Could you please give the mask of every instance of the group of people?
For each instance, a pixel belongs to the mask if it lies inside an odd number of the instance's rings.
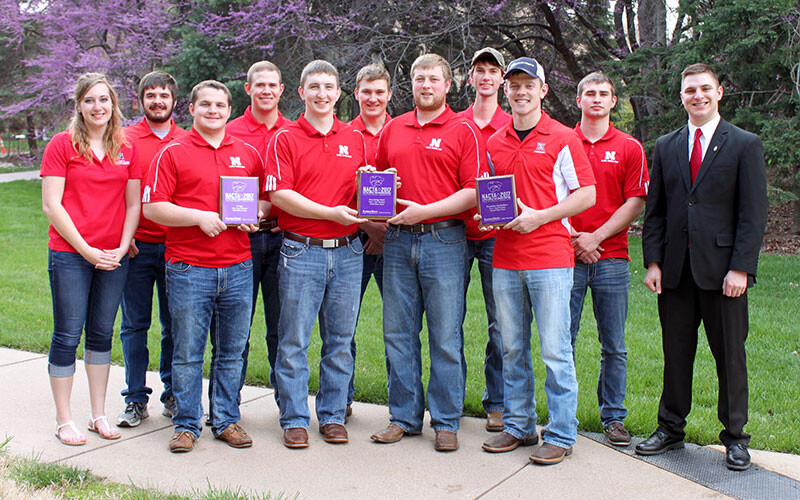
[[[753,283],[766,216],[765,169],[760,139],[720,119],[717,106],[724,92],[711,66],[692,64],[683,72],[681,96],[689,123],[658,140],[649,174],[643,144],[611,125],[610,114],[617,101],[613,82],[601,71],[589,74],[578,83],[576,101],[583,118],[573,129],[555,121],[541,108],[548,91],[544,68],[533,58],[521,57],[506,65],[501,52],[488,47],[475,52],[468,77],[477,98],[467,110],[457,114],[445,102],[453,79],[450,64],[436,53],[418,56],[410,70],[415,109],[392,119],[385,110],[392,94],[389,74],[381,65],[368,65],[357,73],[355,95],[361,114],[348,124],[338,120],[333,109],[341,94],[337,69],[325,60],[311,61],[302,71],[298,92],[306,108],[295,122],[282,117],[278,105],[284,89],[279,68],[266,60],[251,65],[244,88],[252,101],[242,116],[229,122],[232,94],[221,82],[201,81],[191,91],[192,130],[184,131],[171,118],[179,90],[173,77],[157,70],[143,77],[138,88],[144,119],[123,131],[115,90],[102,74],[85,74],[76,83],[72,124],[48,144],[41,164],[43,207],[50,221],[49,265],[54,311],[54,331],[48,367],[57,413],[57,438],[69,446],[86,442],[69,410],[76,348],[85,328],[85,363],[92,401],[88,429],[109,440],[121,436],[106,416],[105,403],[113,326],[118,306],[122,306],[121,336],[126,372],[125,406],[116,426],[132,428],[148,417],[148,340],[154,283],[159,303],[163,416],[171,417],[176,429],[168,445],[172,452],[190,452],[201,433],[203,357],[208,337],[212,346],[206,423],[217,438],[236,448],[252,446],[252,439],[240,425],[239,403],[248,361],[250,330],[260,289],[264,304],[268,359],[285,447],[308,447],[308,346],[316,320],[322,342],[316,409],[318,428],[327,443],[346,443],[354,391],[355,332],[364,291],[373,275],[383,299],[383,334],[388,385],[389,425],[371,436],[375,443],[394,443],[421,432],[427,406],[437,451],[456,451],[466,382],[463,323],[472,264],[477,259],[488,322],[483,405],[487,414],[485,452],[500,453],[542,442],[529,457],[535,464],[557,464],[570,454],[578,434],[575,348],[586,291],[590,287],[601,349],[597,397],[605,434],[611,445],[630,446],[631,436],[624,424],[627,365],[625,333],[630,275],[627,230],[647,202],[643,240],[647,287],[657,292],[665,358],[664,386],[655,434],[635,447],[644,456],[682,447],[691,400],[692,368],[700,320],[704,323],[720,380],[719,414],[729,469],[748,468],[747,383],[744,347],[748,324],[746,290]],[[392,171],[397,174],[397,214],[384,222],[362,219],[355,208],[357,172]],[[503,226],[484,226],[476,210],[475,179],[497,175],[514,175],[519,216]],[[218,214],[221,176],[257,176],[261,186],[258,224],[225,225]],[[549,423],[538,433],[531,353],[531,324],[535,317],[541,347]],[[420,335],[424,315],[428,329],[431,378],[423,389]],[[502,110],[497,96],[502,86],[512,114]]]

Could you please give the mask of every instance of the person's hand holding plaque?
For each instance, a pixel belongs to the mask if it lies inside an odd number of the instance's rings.
[[[396,172],[392,169],[380,173],[373,166],[365,166],[358,169],[357,194],[357,215],[362,218],[373,220],[386,220],[396,215],[396,195],[397,191]]]
[[[514,220],[518,213],[517,207],[515,203],[516,197],[514,175],[496,176],[477,178],[475,182],[475,186],[477,201],[477,212],[479,216],[474,219],[480,221],[479,229],[489,230],[502,227]]]
[[[259,178],[253,177],[220,176],[220,218],[227,226],[233,226],[258,224],[259,216]]]

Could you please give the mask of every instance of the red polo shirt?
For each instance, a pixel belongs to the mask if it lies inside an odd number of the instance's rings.
[[[597,200],[594,206],[571,218],[571,222],[576,231],[593,232],[605,223],[626,200],[632,197],[645,197],[649,180],[647,162],[642,144],[630,135],[620,131],[610,124],[609,129],[603,137],[594,143],[590,142],[583,134],[578,123],[575,129],[582,142],[596,179]],[[615,258],[623,258],[629,260],[627,232],[627,228],[603,241],[600,245],[603,249],[600,259]]]
[[[471,104],[468,108],[459,114],[473,122],[480,132],[485,145],[493,134],[503,126],[512,121],[512,116],[506,112],[498,105],[490,121],[483,129],[474,122],[474,104]],[[484,240],[496,236],[496,231],[480,231],[479,224],[473,217],[477,212],[477,207],[470,211],[472,217],[466,221],[466,230],[467,238],[471,240]]]
[[[141,179],[141,173],[134,146],[124,146],[113,163],[108,154],[100,161],[93,153],[91,161],[80,155],[73,146],[69,131],[64,131],[55,135],[46,146],[41,163],[40,177],[52,176],[65,178],[64,190],[61,203],[80,234],[90,246],[103,250],[117,249],[120,245],[126,212],[125,192],[129,179]],[[75,249],[61,236],[51,224],[49,228],[49,245],[50,250],[78,253]]]
[[[495,166],[497,176],[514,174],[517,196],[526,206],[538,210],[549,208],[563,201],[573,190],[596,183],[577,133],[553,119],[543,112],[540,121],[521,143],[511,122],[500,129],[488,142],[488,149]],[[494,248],[493,267],[516,270],[527,270],[574,267],[574,253],[570,240],[570,232],[568,219],[550,222],[525,235],[513,230],[498,230]]]
[[[182,207],[214,212],[219,212],[219,176],[240,176],[259,177],[259,185],[263,186],[264,172],[262,159],[255,148],[228,134],[217,149],[212,146],[193,128],[190,133],[170,143],[155,158],[149,172],[142,202],[169,202]],[[231,227],[212,238],[208,236],[197,226],[183,227],[170,227],[167,233],[165,259],[170,262],[181,261],[191,265],[214,268],[228,267],[251,258],[249,239],[247,233]]]
[[[330,207],[341,205],[352,206],[356,192],[356,173],[358,168],[365,165],[365,143],[362,133],[335,118],[332,129],[324,136],[306,120],[302,113],[297,122],[288,125],[274,135],[269,147],[269,154],[266,166],[268,191],[290,189],[317,203]],[[356,232],[357,224],[343,225],[333,221],[302,218],[281,210],[278,223],[282,229],[309,237],[329,239],[342,237]]]
[[[367,165],[375,165],[379,139],[381,134],[380,130],[377,134],[372,134],[366,127],[360,114],[347,124],[351,126],[355,129],[361,131],[364,137],[367,154]],[[392,119],[390,115],[387,112],[385,116],[384,128]]]
[[[487,172],[487,165],[485,149],[474,124],[454,112],[447,105],[445,111],[431,122],[420,125],[413,110],[394,119],[384,127],[379,140],[376,166],[380,171],[394,166],[402,180],[402,185],[396,197],[422,204],[429,204],[445,198],[464,188],[474,189],[475,179]],[[420,221],[426,224],[452,218],[468,219],[470,210],[460,214],[444,216]],[[402,212],[405,207],[398,204],[397,211]]]
[[[269,128],[264,124],[257,121],[252,114],[251,106],[248,106],[243,115],[229,122],[226,126],[226,132],[238,138],[255,147],[258,151],[262,158],[266,161],[267,155],[267,149],[272,136],[281,128],[294,122],[283,117],[279,110],[278,113],[278,118],[273,127]],[[270,219],[274,219],[278,217],[280,213],[280,208],[273,206],[268,217]]]
[[[173,140],[188,134],[187,131],[177,126],[174,121],[170,119],[171,126],[169,132],[163,139],[158,137],[149,126],[143,117],[142,120],[136,124],[125,128],[126,137],[136,146],[137,157],[142,173],[142,177],[146,180],[151,163],[158,151]],[[150,243],[165,243],[167,228],[144,217],[143,212],[140,216],[139,225],[134,236],[138,240]],[[145,183],[143,181],[141,187],[143,195]]]
[[[226,126],[226,132],[238,138],[255,147],[264,159],[267,155],[267,148],[271,138],[279,129],[294,122],[283,117],[279,110],[278,113],[278,118],[273,127],[269,128],[264,124],[257,121],[254,117],[251,110],[251,106],[248,106],[243,115],[229,122]]]

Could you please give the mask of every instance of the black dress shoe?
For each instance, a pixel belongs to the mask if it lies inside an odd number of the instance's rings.
[[[655,455],[663,453],[669,450],[684,448],[684,443],[682,439],[671,438],[667,433],[659,429],[654,432],[649,438],[636,445],[635,449],[635,453],[641,455]]]
[[[741,470],[745,470],[749,468],[751,464],[751,459],[746,445],[742,443],[734,443],[726,448],[726,465],[728,469],[740,471]]]

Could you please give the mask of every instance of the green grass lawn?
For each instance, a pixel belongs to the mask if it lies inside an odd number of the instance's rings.
[[[750,420],[746,428],[753,436],[751,445],[755,448],[800,453],[800,403],[798,396],[800,365],[800,257],[763,255],[760,262],[758,284],[750,293],[750,332],[747,345],[750,389]],[[41,211],[40,182],[19,181],[0,185],[0,291],[0,345],[47,353],[52,329],[51,303],[47,273],[47,221]],[[644,287],[640,240],[633,238],[631,242],[633,262],[627,334],[629,368],[627,405],[629,413],[626,423],[633,433],[644,437],[654,430],[662,380],[662,362],[661,342],[655,296]],[[379,403],[386,402],[386,381],[381,330],[381,300],[373,282],[366,295],[356,336],[359,348],[356,364],[356,400]],[[716,417],[717,381],[712,358],[705,337],[701,336],[695,365],[693,410],[688,419],[687,439],[700,444],[715,443],[721,426]],[[486,321],[477,269],[474,265],[465,326],[465,350],[469,369],[465,413],[482,417],[481,397],[483,388],[482,365],[486,334]],[[601,427],[596,402],[596,380],[599,367],[599,347],[591,305],[587,303],[577,347],[577,369],[580,391],[578,414],[581,429],[599,431]],[[256,320],[253,326],[248,383],[266,385],[268,377],[264,322]],[[534,341],[533,355],[540,423],[546,423],[547,415],[543,388],[544,368],[538,356],[538,342]],[[309,352],[312,390],[317,387],[320,342],[315,330]],[[156,317],[150,331],[151,369],[158,365],[158,322]],[[114,341],[113,362],[122,365],[121,345]],[[427,338],[423,330],[423,365],[427,364]],[[260,300],[255,318],[264,318]],[[116,395],[110,395],[112,409]]]

